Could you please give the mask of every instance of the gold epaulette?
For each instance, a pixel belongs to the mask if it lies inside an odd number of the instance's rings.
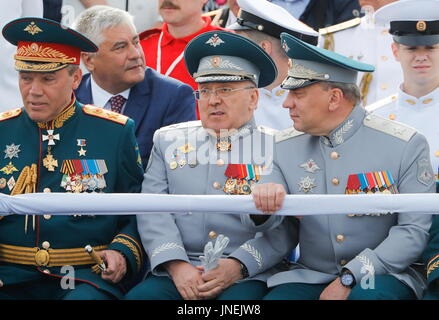
[[[324,28],[320,28],[319,30],[319,34],[323,36],[329,34],[335,33],[336,32],[354,27],[360,24],[361,22],[361,18],[355,18],[341,23]]]
[[[13,118],[18,116],[22,113],[22,109],[21,108],[18,108],[14,109],[0,113],[0,121],[1,121]]]
[[[223,9],[218,9],[216,10],[210,11],[202,14],[203,17],[211,17],[215,16],[223,11],[221,10]]]
[[[91,105],[87,104],[89,105],[84,105],[83,108],[84,113],[104,119],[112,121],[120,124],[125,125],[129,118],[127,116],[98,107]]]
[[[397,94],[393,94],[389,96],[388,96],[373,103],[366,106],[365,105],[365,109],[369,112],[373,112],[378,109],[391,103],[392,103],[397,100],[398,95]]]

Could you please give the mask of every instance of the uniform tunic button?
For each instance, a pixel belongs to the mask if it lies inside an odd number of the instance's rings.
[[[381,60],[386,61],[388,60],[388,57],[386,56],[381,56]]]
[[[221,184],[218,182],[214,182],[213,185],[214,188],[218,190],[219,189],[221,189]]]
[[[51,219],[51,215],[43,215],[43,218],[46,220],[50,220]]]
[[[339,243],[344,241],[345,237],[345,236],[340,234],[336,236],[336,241],[339,242]]]
[[[217,166],[223,166],[225,163],[226,162],[222,159],[218,159],[216,162]]]
[[[214,231],[210,231],[208,235],[209,238],[212,239],[216,238],[217,237],[217,233]]]
[[[42,244],[42,248],[48,250],[50,247],[50,243],[48,241],[44,241]]]
[[[396,115],[392,113],[393,114],[389,114],[389,119],[391,120],[395,120],[396,119]]]
[[[43,189],[43,192],[46,193],[50,193],[51,191],[51,189],[47,187]]]
[[[343,266],[347,264],[347,260],[343,259],[340,261],[340,265]]]
[[[435,152],[435,156],[438,157],[439,157],[439,150]]]
[[[0,280],[0,288],[3,287],[4,284],[3,281]]]
[[[386,90],[388,88],[387,84],[383,84],[379,87],[383,90]]]
[[[335,160],[339,158],[339,154],[336,152],[332,152],[330,155],[331,159]]]
[[[44,268],[43,273],[48,274],[50,274],[50,270],[46,269],[45,270]]]
[[[334,185],[338,185],[339,183],[339,179],[335,178],[332,179],[332,184]]]

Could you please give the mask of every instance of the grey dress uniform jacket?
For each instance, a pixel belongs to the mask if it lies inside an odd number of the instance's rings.
[[[361,106],[356,106],[346,120],[327,137],[312,136],[290,129],[277,133],[272,174],[261,179],[260,183],[272,182],[284,184],[288,194],[344,194],[349,175],[389,170],[393,178],[395,189],[400,193],[415,193],[434,192],[434,178],[429,158],[429,147],[424,137],[413,129],[402,124],[369,114]],[[427,242],[431,219],[431,215],[407,214],[392,214],[368,215],[366,211],[364,215],[322,215],[306,216],[300,219],[300,227],[295,232],[299,233],[300,258],[289,271],[281,272],[267,280],[270,287],[285,283],[294,282],[317,284],[329,283],[337,277],[344,266],[353,273],[358,285],[367,273],[376,275],[390,274],[412,288],[419,299],[425,286],[423,277],[410,267],[420,256]]]
[[[200,266],[199,256],[203,254],[204,246],[209,240],[209,233],[222,234],[230,238],[230,242],[224,252],[224,257],[235,257],[248,268],[249,278],[264,281],[275,272],[276,267],[292,248],[288,240],[292,231],[288,226],[272,224],[271,228],[261,233],[258,226],[241,222],[249,215],[186,212],[185,214],[173,213],[138,215],[137,220],[142,242],[150,260],[151,270],[154,275],[167,275],[160,265],[168,261],[181,260]],[[252,120],[231,137],[232,152],[220,152],[216,150],[217,139],[201,126],[201,121],[193,121],[161,128],[154,134],[154,145],[144,178],[142,192],[150,193],[206,195],[224,195],[222,188],[227,178],[225,174],[227,163],[238,163],[230,158],[233,152],[242,149],[242,143],[259,135],[272,146],[274,142],[274,134],[261,133]],[[216,163],[216,156],[224,158],[225,163]],[[212,202],[212,212],[222,204]],[[241,151],[239,160],[249,164]],[[206,157],[212,157],[209,165]],[[247,150],[246,155],[251,155],[251,150]],[[259,146],[263,144],[254,143]]]

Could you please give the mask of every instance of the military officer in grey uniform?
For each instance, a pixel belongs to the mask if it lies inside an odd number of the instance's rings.
[[[292,121],[288,115],[288,111],[281,106],[287,95],[287,90],[280,87],[288,72],[288,58],[281,46],[280,39],[280,33],[286,32],[295,36],[311,44],[316,44],[318,40],[318,33],[291,15],[287,10],[280,6],[269,2],[265,0],[237,0],[241,9],[238,15],[237,23],[227,27],[259,44],[271,57],[276,64],[279,73],[276,79],[269,86],[259,89],[260,96],[258,106],[254,114],[257,125],[264,125],[278,130],[282,130],[292,126]]]
[[[376,114],[408,125],[415,128],[427,138],[430,146],[430,157],[435,174],[438,175],[439,161],[439,133],[436,120],[439,108],[439,2],[434,0],[411,1],[399,1],[383,7],[375,13],[376,20],[389,23],[391,27],[390,31],[393,36],[392,50],[404,75],[399,87],[392,96],[367,106],[366,109]],[[439,186],[438,179],[436,175],[437,186]]]
[[[320,194],[405,193],[434,192],[434,179],[429,157],[429,148],[425,138],[415,130],[402,124],[369,114],[360,106],[358,89],[355,84],[358,71],[372,72],[374,67],[350,59],[330,51],[307,44],[287,34],[281,34],[281,40],[291,60],[292,67],[282,86],[290,91],[283,107],[288,108],[294,121],[294,129],[284,130],[276,135],[272,175],[263,177],[253,191],[256,207],[265,212],[273,212],[281,207],[285,194]],[[360,215],[313,215],[300,218],[300,226],[291,236],[295,238],[298,232],[302,255],[289,271],[281,272],[269,278],[267,284],[272,289],[265,299],[412,299],[421,297],[426,285],[423,277],[411,266],[420,256],[428,240],[428,232],[431,222],[431,215],[402,213],[371,215],[366,212]]]
[[[269,173],[274,135],[273,129],[256,128],[253,116],[258,100],[258,87],[268,86],[276,77],[278,71],[273,61],[258,45],[239,35],[222,31],[215,31],[202,34],[191,41],[185,51],[185,59],[188,69],[200,86],[195,95],[199,103],[201,121],[188,122],[162,128],[155,133],[154,145],[143,183],[142,192],[149,193],[231,195],[250,194],[252,185],[264,175]],[[146,280],[130,291],[125,298],[130,299],[261,299],[266,293],[266,281],[290,250],[288,224],[272,225],[271,229],[259,234],[259,225],[244,223],[249,216],[208,213],[187,212],[138,216],[138,228],[151,264],[151,271]],[[218,266],[208,271],[201,258],[206,242],[223,236],[229,237],[229,243],[218,261]],[[213,210],[222,203],[211,202]]]

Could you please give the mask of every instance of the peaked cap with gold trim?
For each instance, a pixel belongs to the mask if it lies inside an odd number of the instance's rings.
[[[76,31],[62,25],[55,21],[42,18],[27,17],[14,20],[5,25],[2,31],[4,38],[12,44],[17,46],[17,51],[14,57],[16,61],[15,66],[16,70],[20,71],[39,72],[53,72],[64,68],[71,64],[79,65],[81,51],[88,52],[95,52],[99,49],[92,41]]]
[[[382,7],[375,12],[375,20],[380,23],[390,23],[390,28],[389,32],[393,37],[394,41],[401,44],[409,46],[431,46],[439,43],[439,1],[435,0],[406,0],[393,2]]]

